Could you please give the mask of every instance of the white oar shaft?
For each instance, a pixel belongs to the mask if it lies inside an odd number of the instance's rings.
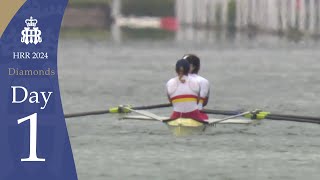
[[[225,118],[211,121],[208,121],[209,124],[213,124],[222,122],[226,120],[232,119],[238,117],[243,116],[247,114],[250,114],[252,112],[250,111],[246,111],[248,112],[243,112],[243,113],[231,116],[229,116]]]
[[[135,110],[131,108],[127,107],[121,107],[132,112],[134,112],[147,117],[157,120],[163,122],[161,121],[165,120],[160,117],[152,113],[140,110]]]

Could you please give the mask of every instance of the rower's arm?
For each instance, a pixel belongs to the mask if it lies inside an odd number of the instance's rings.
[[[203,103],[203,107],[207,105],[209,100],[210,90],[210,88],[207,95],[205,98]]]
[[[200,96],[202,99],[203,100],[202,105],[203,107],[207,105],[208,103],[210,91],[210,85],[209,81],[205,80],[207,81],[203,81],[201,84],[201,89]]]
[[[168,93],[167,95],[168,99],[171,104],[172,104],[171,98],[170,97]]]

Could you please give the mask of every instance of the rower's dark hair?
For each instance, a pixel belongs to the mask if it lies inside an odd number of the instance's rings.
[[[187,54],[183,56],[183,59],[187,60],[190,64],[192,64],[194,68],[192,72],[193,73],[197,74],[199,72],[200,66],[200,61],[199,57],[193,54]]]
[[[179,80],[184,83],[184,80],[182,80],[183,75],[188,75],[190,67],[190,65],[188,61],[184,59],[181,59],[177,61],[175,70],[179,77]]]

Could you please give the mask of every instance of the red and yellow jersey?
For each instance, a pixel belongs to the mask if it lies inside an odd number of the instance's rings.
[[[184,113],[191,112],[198,109],[198,101],[200,90],[200,86],[197,80],[194,78],[187,76],[183,76],[182,79],[184,79],[184,82],[181,82],[178,77],[173,78],[168,81],[166,86],[167,88],[167,92],[171,102],[173,104],[173,108],[175,112],[179,112]]]

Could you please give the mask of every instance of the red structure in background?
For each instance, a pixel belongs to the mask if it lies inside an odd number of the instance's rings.
[[[301,0],[296,0],[296,9],[299,10],[300,10],[301,6]]]
[[[163,29],[170,31],[176,31],[178,28],[178,23],[176,18],[174,17],[165,17],[161,18],[160,26],[162,30]]]

